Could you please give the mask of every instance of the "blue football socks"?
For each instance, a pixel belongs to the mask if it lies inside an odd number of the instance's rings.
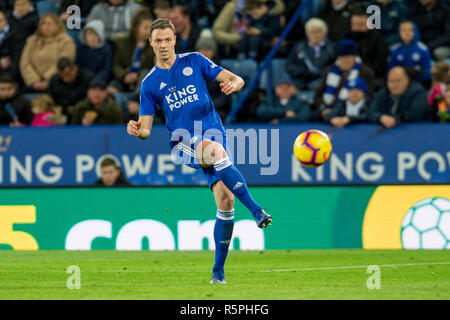
[[[215,276],[220,280],[224,280],[224,266],[227,256],[232,236],[233,229],[234,225],[234,209],[230,211],[217,210],[217,218],[215,224],[214,230],[215,252],[215,262],[212,271]]]

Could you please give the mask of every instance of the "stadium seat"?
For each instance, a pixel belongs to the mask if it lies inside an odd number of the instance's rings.
[[[278,80],[282,78],[287,76],[285,70],[287,59],[277,58],[272,60],[267,69],[263,71],[260,80],[259,85],[261,89],[268,89],[271,91]]]
[[[59,4],[59,2],[53,1],[39,1],[35,3],[36,9],[39,16],[40,17],[44,15],[44,14],[48,12],[52,12],[56,14],[58,14]]]

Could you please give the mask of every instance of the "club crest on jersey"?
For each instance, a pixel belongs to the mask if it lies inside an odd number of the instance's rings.
[[[194,70],[190,67],[185,67],[182,72],[184,72],[182,73],[186,76],[188,76],[192,75],[193,71]]]

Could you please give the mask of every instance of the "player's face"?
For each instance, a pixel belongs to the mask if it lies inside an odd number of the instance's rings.
[[[164,29],[157,29],[153,30],[150,40],[150,44],[153,48],[157,59],[161,60],[166,61],[172,58],[175,54],[175,42],[176,44],[174,32],[169,28]]]
[[[119,169],[112,165],[111,165],[101,168],[101,178],[105,186],[113,186],[115,183],[120,173]]]

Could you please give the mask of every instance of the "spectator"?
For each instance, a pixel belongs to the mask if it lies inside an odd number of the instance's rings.
[[[245,1],[243,0],[230,0],[223,8],[214,22],[213,29],[214,38],[219,44],[227,46],[227,52],[221,53],[222,57],[226,56],[230,57],[234,57],[233,51],[236,51],[236,46],[242,38],[248,26],[250,19],[250,14],[244,11]],[[275,0],[275,6],[269,10],[269,15],[280,15],[284,9],[284,4],[282,0]]]
[[[56,14],[52,13],[45,13],[39,21],[39,25],[34,35],[28,38],[20,61],[20,71],[26,85],[29,89],[38,92],[45,92],[48,88],[50,78],[57,73],[57,62],[62,57],[67,57],[75,59],[76,49],[73,39],[65,33],[65,27]]]
[[[58,73],[51,78],[48,90],[49,93],[54,100],[56,104],[63,108],[64,113],[71,114],[75,105],[86,97],[86,92],[89,86],[90,81],[94,78],[94,74],[89,71],[78,67],[71,58],[65,57],[59,59],[57,65]]]
[[[237,47],[239,60],[248,58],[259,61],[263,59],[267,51],[270,49],[271,43],[275,35],[278,34],[280,26],[280,17],[276,15],[270,15],[269,11],[274,4],[272,1],[250,0],[246,0],[245,11],[250,14],[250,19],[248,25],[242,34],[242,38],[239,42]]]
[[[87,21],[100,20],[104,23],[106,39],[113,40],[115,36],[122,34],[126,34],[129,30],[131,26],[131,21],[135,14],[141,7],[140,5],[132,1],[126,0],[107,0],[104,2],[100,2],[94,6],[88,16]]]
[[[309,120],[310,111],[310,107],[308,103],[299,99],[297,96],[297,91],[295,87],[295,83],[289,78],[282,78],[277,83],[275,87],[275,95],[272,95],[271,98],[263,100],[263,101],[257,109],[257,120],[262,121],[267,121],[273,124],[278,124],[281,122],[305,122]]]
[[[359,54],[364,64],[370,67],[374,71],[376,79],[375,86],[377,88],[381,88],[384,84],[386,74],[389,51],[389,47],[382,33],[377,30],[369,30],[367,26],[367,14],[360,8],[353,12],[351,19],[351,30],[350,37],[353,38],[357,45]]]
[[[170,19],[174,25],[176,33],[176,40],[175,51],[178,53],[190,52],[195,51],[195,45],[200,35],[200,30],[196,23],[191,20],[191,14],[189,9],[187,6],[179,5],[175,5],[172,9],[170,15]]]
[[[343,128],[349,124],[368,121],[367,115],[369,103],[366,98],[367,92],[367,86],[363,78],[360,77],[349,81],[348,88],[348,98],[344,101],[339,101],[333,111],[326,118],[334,127]]]
[[[137,93],[133,94],[131,94],[128,99],[127,104],[128,113],[127,114],[124,118],[124,123],[128,123],[130,120],[137,121],[138,121],[139,117],[139,113],[140,105],[139,106],[140,99],[140,95]]]
[[[286,67],[286,71],[296,84],[298,89],[302,89],[315,90],[326,67],[334,62],[335,56],[334,47],[327,38],[328,29],[326,24],[323,20],[316,18],[312,18],[305,24],[305,32],[308,39],[300,41],[296,44],[290,53]]]
[[[31,111],[30,102],[23,96],[19,93],[17,83],[11,75],[7,73],[0,75],[0,125],[21,126],[31,123],[33,116]]]
[[[403,66],[407,71],[410,77],[415,81],[421,82],[425,87],[429,87],[431,79],[431,55],[429,50],[425,44],[419,41],[420,37],[419,32],[415,24],[410,21],[403,21],[399,27],[399,32],[400,42],[394,45],[390,50],[389,69],[395,66]]]
[[[336,43],[340,41],[350,30],[350,25],[351,13],[354,6],[353,1],[349,0],[328,0],[328,1],[324,8],[318,12],[317,17],[325,21],[328,26],[329,32],[329,37],[332,41]]]
[[[42,94],[32,99],[31,104],[34,117],[31,123],[31,126],[53,126],[64,125],[67,121],[67,116],[61,114],[60,109],[56,108],[54,104],[54,100],[47,94]]]
[[[102,186],[106,187],[123,186],[129,186],[132,184],[127,181],[125,176],[122,172],[120,168],[114,159],[108,157],[104,158],[100,164],[100,171],[101,175],[100,179],[95,182],[93,186]]]
[[[404,2],[396,0],[378,0],[369,2],[369,6],[375,5],[381,8],[381,12],[380,23],[382,27],[380,30],[383,34],[387,42],[391,45],[398,41],[398,27],[401,21],[405,20],[407,8]]]
[[[27,39],[32,35],[33,35],[38,27],[39,21],[39,17],[34,9],[33,4],[31,0],[14,0],[14,9],[10,16],[8,20],[11,27],[16,30],[18,37],[17,41],[18,47],[19,52],[22,52],[24,46]]]
[[[152,12],[156,20],[157,19],[170,18],[171,8],[170,2],[166,0],[156,0],[153,5],[152,8]]]
[[[315,109],[312,114],[312,118],[316,121],[324,120],[334,107],[338,101],[345,101],[348,96],[348,80],[355,79],[359,77],[363,78],[367,85],[369,98],[373,98],[374,88],[374,74],[371,68],[364,64],[358,56],[356,44],[352,39],[344,39],[339,44],[337,52],[338,57],[334,65],[327,68],[318,87],[316,88],[314,103]]]
[[[427,94],[421,85],[410,79],[405,69],[398,66],[391,69],[388,74],[387,86],[378,92],[375,97],[370,106],[369,113],[369,120],[375,123],[380,123],[386,128],[390,128],[394,127],[400,123],[407,122],[414,122],[426,120],[428,111],[427,104]]]
[[[445,98],[445,103],[441,102],[439,105],[438,114],[440,122],[446,122],[450,121],[450,81],[448,81],[446,85]]]
[[[437,60],[441,60],[450,56],[450,18],[449,20],[450,12],[450,6],[447,1],[427,0],[416,0],[415,4],[412,5],[409,15],[409,17],[418,27],[421,33],[422,41],[426,44]]]
[[[143,8],[137,12],[132,21],[130,31],[128,36],[119,38],[114,42],[116,46],[113,67],[113,72],[115,79],[110,85],[109,92],[114,93],[121,91],[134,91],[142,74],[146,74],[154,65],[154,53],[149,44],[149,29],[152,22],[152,17],[148,8]]]
[[[91,20],[85,27],[83,31],[79,34],[80,43],[77,49],[77,55],[76,64],[82,69],[84,68],[90,71],[96,75],[95,77],[105,82],[110,81],[112,65],[113,57],[113,49],[109,42],[106,41],[103,22],[100,20]]]
[[[223,94],[221,90],[220,86],[218,86],[216,81],[207,80],[206,82],[207,88],[212,99],[216,110],[223,121],[227,116],[231,108],[232,102],[231,96]],[[220,61],[217,56],[217,45],[213,37],[212,33],[208,30],[203,30],[201,35],[196,44],[197,51],[218,65],[220,65]]]
[[[95,124],[117,124],[122,123],[122,114],[121,109],[116,102],[108,93],[106,89],[106,84],[100,80],[92,80],[87,91],[87,98],[77,103],[74,109],[72,119],[72,124],[81,124],[85,126],[89,126]]]
[[[20,55],[19,36],[16,30],[9,24],[6,12],[0,9],[0,73],[8,72],[12,74],[16,78],[18,78],[19,74],[18,68]]]
[[[443,62],[436,62],[432,68],[431,72],[433,81],[431,89],[428,96],[428,103],[432,110],[432,121],[438,121],[439,117],[439,113],[447,109],[449,105],[446,105],[446,84],[450,78],[449,75],[450,67],[447,63]],[[445,108],[442,106],[445,105]]]

